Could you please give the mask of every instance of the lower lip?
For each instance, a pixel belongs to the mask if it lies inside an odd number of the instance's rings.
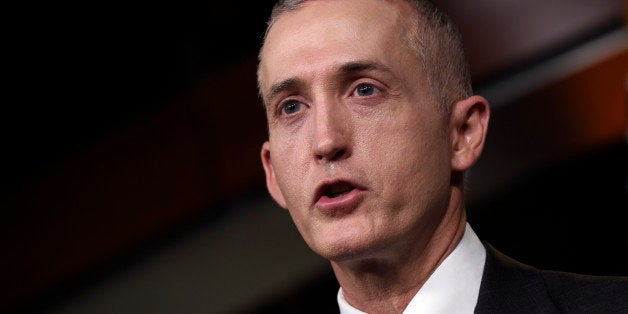
[[[362,197],[363,191],[356,189],[354,189],[346,194],[333,198],[328,197],[324,195],[320,197],[316,203],[316,206],[323,214],[331,216],[336,216],[350,213],[358,206],[361,201]]]

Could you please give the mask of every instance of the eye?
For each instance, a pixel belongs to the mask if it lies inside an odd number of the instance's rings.
[[[369,96],[373,95],[377,90],[377,88],[370,84],[362,83],[363,84],[359,84],[355,90],[355,92],[357,95],[362,97]]]
[[[290,115],[295,113],[301,110],[302,104],[296,101],[289,101],[283,106],[282,110],[286,115]]]

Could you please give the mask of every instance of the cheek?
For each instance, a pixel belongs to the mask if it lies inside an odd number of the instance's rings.
[[[282,192],[289,208],[292,208],[303,202],[306,192],[305,185],[306,175],[309,166],[304,157],[304,142],[297,140],[284,140],[280,139],[273,144],[271,149],[273,161],[273,165],[278,185]]]
[[[443,185],[449,184],[450,163],[447,151],[447,141],[441,134],[434,132],[427,132],[427,130],[436,130],[435,126],[426,129],[416,123],[397,124],[400,127],[394,128],[389,127],[395,124],[391,123],[375,138],[387,139],[374,141],[375,147],[370,149],[374,155],[371,159],[371,164],[376,165],[375,169],[381,181],[379,182],[382,193],[388,197],[390,201],[401,204],[413,200],[431,198],[433,194],[443,189]]]

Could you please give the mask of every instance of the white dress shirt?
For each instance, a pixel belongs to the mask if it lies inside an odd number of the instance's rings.
[[[405,309],[403,314],[420,313],[473,313],[477,303],[486,255],[485,248],[469,224],[467,222],[463,237],[456,247],[436,269],[413,298]],[[337,295],[338,306],[341,314],[362,314],[366,313],[352,307],[345,299],[341,287]]]

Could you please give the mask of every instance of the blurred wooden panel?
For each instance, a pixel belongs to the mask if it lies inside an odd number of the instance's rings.
[[[483,83],[533,62],[577,44],[621,23],[623,18],[622,14],[623,0],[617,0],[481,0],[471,1],[449,0],[435,0],[434,2],[448,12],[460,27],[465,43],[474,83]]]
[[[484,154],[478,163],[471,171],[472,199],[480,199],[498,191],[510,182],[564,161],[571,157],[589,153],[607,146],[625,141],[626,133],[628,129],[628,111],[626,82],[628,78],[628,50],[626,48],[572,75],[533,91],[507,104],[501,105],[493,110]]]
[[[479,236],[510,256],[540,268],[597,275],[628,275],[628,265],[628,141],[628,50],[624,49],[567,77],[538,89],[493,110],[485,151],[477,165],[470,171],[469,186],[468,218]]]

